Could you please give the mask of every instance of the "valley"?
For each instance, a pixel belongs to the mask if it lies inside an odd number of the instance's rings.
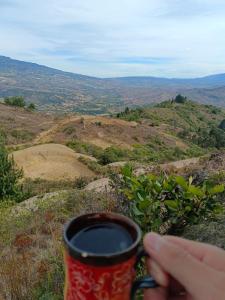
[[[39,110],[52,112],[63,113],[78,112],[82,114],[109,114],[121,111],[127,107],[139,107],[146,106],[164,101],[174,97],[180,93],[199,103],[210,104],[222,107],[225,107],[225,98],[224,94],[225,84],[225,74],[221,74],[211,75],[199,78],[186,79],[168,78],[160,78],[148,76],[112,78],[99,78],[67,72],[28,62],[20,61],[4,56],[0,56],[0,99],[9,96],[22,96],[29,102],[34,102],[37,106]]]

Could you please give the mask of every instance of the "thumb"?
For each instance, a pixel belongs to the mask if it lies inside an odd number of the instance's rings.
[[[153,233],[150,233],[145,236],[144,241],[144,246],[146,251],[148,252],[152,259],[156,261],[162,268],[165,271],[175,279],[185,288],[187,292],[193,296],[203,299],[208,299],[208,294],[204,296],[208,289],[207,288],[209,282],[214,282],[217,277],[216,272],[210,267],[206,265],[192,256],[184,249],[178,245],[174,244],[166,239],[157,234]]]

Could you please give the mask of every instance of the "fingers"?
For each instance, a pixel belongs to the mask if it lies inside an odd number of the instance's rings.
[[[192,255],[199,260],[219,271],[225,271],[225,251],[215,246],[198,242],[188,240],[173,236],[165,236],[164,238],[168,240],[168,241],[181,247]]]
[[[204,294],[206,290],[206,283],[210,281],[214,282],[217,272],[208,266],[204,264],[195,258],[191,255],[182,247],[154,233],[150,233],[145,236],[144,241],[144,245],[145,249],[156,262],[168,273],[175,279],[179,281],[190,294],[195,295]],[[202,299],[204,299],[204,295],[203,295]]]
[[[149,259],[147,261],[147,265],[148,271],[151,275],[156,281],[159,285],[163,287],[167,287],[169,284],[169,277],[167,273],[163,271],[163,270],[159,265],[158,263],[153,260]]]
[[[179,294],[180,292],[184,291],[184,289],[179,282],[174,279],[167,274],[158,263],[151,259],[147,259],[147,268],[150,275],[155,279],[158,284],[162,287],[168,288],[170,294],[175,295]]]
[[[167,292],[165,288],[159,287],[160,288],[150,289],[146,289],[144,292],[144,300],[166,300],[167,298]]]

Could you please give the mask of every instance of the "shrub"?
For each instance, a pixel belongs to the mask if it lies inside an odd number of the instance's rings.
[[[104,165],[115,162],[119,161],[125,158],[126,156],[126,151],[116,147],[107,147],[99,157],[99,163]]]
[[[187,224],[197,224],[202,220],[213,218],[217,213],[221,212],[222,208],[217,198],[217,194],[224,192],[224,185],[210,185],[205,182],[200,186],[193,185],[191,176],[188,181],[180,176],[165,176],[167,175],[156,176],[152,174],[147,175],[135,176],[133,175],[132,168],[127,164],[122,170],[122,177],[119,190],[125,198],[125,200],[128,204],[131,217],[139,224],[144,232],[151,231],[157,231],[163,233],[167,232],[176,233],[183,230]]]
[[[82,189],[89,183],[89,179],[86,177],[81,177],[83,176],[79,177],[76,179],[75,179],[74,183],[74,187],[78,189]]]
[[[223,120],[222,120],[219,126],[219,128],[225,131],[225,119]]]
[[[24,97],[20,96],[14,96],[12,97],[5,97],[4,100],[5,104],[13,106],[24,107],[25,107],[26,103],[25,102]]]
[[[36,105],[34,103],[30,103],[27,107],[28,110],[33,111],[36,109]]]
[[[95,173],[98,174],[105,174],[105,169],[96,161],[89,159],[85,157],[80,156],[78,159],[78,160],[84,164],[91,170]]]
[[[93,156],[97,158],[102,154],[103,150],[99,147],[93,144],[92,144],[85,142],[80,141],[76,139],[73,140],[68,142],[66,145],[74,150],[79,153],[85,154]]]
[[[185,103],[187,100],[187,98],[179,94],[175,97],[174,102],[179,103]]]
[[[21,170],[16,168],[15,163],[13,158],[8,156],[8,153],[3,143],[3,142],[0,141],[0,200],[12,197],[19,201],[21,197],[21,188],[19,184],[19,180],[21,179],[23,174]]]

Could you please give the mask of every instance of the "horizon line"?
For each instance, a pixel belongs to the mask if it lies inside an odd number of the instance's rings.
[[[168,77],[149,75],[133,75],[125,76],[105,77],[101,77],[90,75],[73,72],[55,68],[50,66],[33,62],[29,61],[16,59],[9,56],[4,55],[0,54],[0,57],[3,57],[11,60],[15,60],[21,62],[27,63],[34,64],[41,67],[44,67],[62,72],[71,74],[76,75],[78,75],[91,78],[100,79],[113,79],[132,78],[153,78],[158,79],[177,80],[186,80],[201,79],[206,78],[212,76],[225,75],[225,71],[222,73],[216,73],[210,74],[194,77]]]

